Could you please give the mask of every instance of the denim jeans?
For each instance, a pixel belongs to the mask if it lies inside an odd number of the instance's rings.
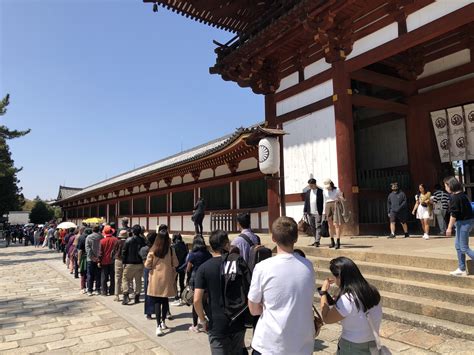
[[[474,261],[474,251],[469,248],[469,234],[474,226],[474,219],[470,219],[468,220],[458,220],[455,224],[456,228],[455,241],[455,247],[457,252],[458,260],[458,266],[460,270],[465,271],[466,269],[466,253]]]

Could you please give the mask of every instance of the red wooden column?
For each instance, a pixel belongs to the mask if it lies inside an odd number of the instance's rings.
[[[347,201],[347,205],[352,213],[352,221],[344,226],[343,233],[347,235],[359,235],[358,216],[358,191],[356,171],[354,129],[351,96],[351,86],[350,75],[346,70],[344,61],[340,60],[332,63],[333,73],[333,80],[334,96],[333,96],[335,115],[336,144],[337,154],[338,178],[338,186],[343,193]]]
[[[268,221],[269,229],[271,232],[271,227],[273,222],[280,216],[280,186],[278,176],[278,174],[274,174],[276,175],[266,178],[267,184],[267,193],[268,215]],[[267,94],[265,97],[265,117],[266,123],[268,128],[277,128],[276,119],[276,103],[274,98],[274,94]],[[282,155],[279,159],[283,159]]]

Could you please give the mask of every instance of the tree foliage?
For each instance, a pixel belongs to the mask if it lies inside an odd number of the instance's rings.
[[[17,179],[17,174],[22,168],[15,168],[13,159],[11,157],[11,153],[7,141],[8,140],[20,137],[28,134],[31,130],[21,131],[8,129],[5,125],[0,125],[0,216],[9,211],[20,210],[24,202],[24,195],[21,193],[22,189],[18,185],[20,181]],[[4,115],[7,111],[7,107],[9,103],[9,95],[7,94],[0,102],[0,117]]]
[[[39,224],[43,224],[50,221],[54,218],[55,213],[53,209],[43,201],[41,200],[36,200],[35,198],[35,204],[31,211],[29,215],[30,221],[32,223]]]

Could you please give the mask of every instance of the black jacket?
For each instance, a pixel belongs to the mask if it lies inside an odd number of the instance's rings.
[[[323,193],[322,189],[318,188],[317,189],[316,195],[317,197],[317,210],[319,215],[322,215],[323,211]],[[303,213],[309,213],[311,212],[310,203],[310,199],[311,189],[309,189],[305,194],[304,209]]]
[[[122,260],[123,264],[143,264],[143,260],[140,255],[140,249],[146,245],[145,241],[139,236],[134,236],[127,239],[123,247],[122,254]]]

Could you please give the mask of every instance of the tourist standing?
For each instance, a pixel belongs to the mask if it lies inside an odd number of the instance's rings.
[[[135,297],[134,299],[135,303],[139,303],[140,291],[141,291],[143,270],[144,267],[142,259],[139,253],[140,250],[145,244],[144,240],[141,236],[141,229],[140,225],[134,225],[132,228],[132,237],[128,238],[124,244],[122,253],[123,273],[122,281],[123,297],[122,304],[125,305],[129,302],[130,284],[134,279],[135,283]]]
[[[294,245],[298,238],[297,224],[291,217],[279,217],[272,225],[272,240],[277,246],[277,255],[262,261],[256,265],[253,271],[251,284],[248,296],[248,303],[251,314],[255,316],[260,315],[252,341],[252,346],[255,354],[312,354],[314,345],[314,327],[312,309],[313,300],[315,289],[315,274],[312,263],[294,252]]]
[[[235,274],[236,269],[235,265],[232,261],[230,266],[223,271],[223,258],[228,252],[230,245],[228,234],[220,229],[211,233],[209,240],[213,257],[200,266],[196,274],[194,300],[194,306],[200,322],[208,333],[209,341],[212,355],[241,355],[244,347],[245,327],[245,320],[243,316],[235,318],[232,323],[226,314],[223,305],[225,304],[222,280],[228,275]],[[231,289],[236,293],[235,298],[240,297],[244,285],[232,285]],[[207,292],[208,298],[206,312],[209,322],[206,317],[204,312],[203,303],[204,292]],[[240,256],[237,256],[242,262],[246,267],[246,264]],[[243,282],[247,281],[242,278],[237,278]],[[249,274],[248,268],[246,273]]]
[[[181,295],[184,290],[185,286],[186,266],[186,262],[188,254],[188,248],[181,235],[179,233],[173,235],[171,248],[172,247],[177,257],[178,261],[178,265],[176,269],[177,273],[176,276],[177,280],[175,281],[179,282],[179,291],[176,296],[174,305],[179,306],[184,305],[181,301]]]
[[[340,249],[340,239],[342,232],[342,226],[346,221],[349,212],[345,208],[345,200],[341,191],[336,187],[331,179],[326,179],[323,183],[324,187],[323,196],[324,201],[323,212],[324,217],[328,222],[331,235],[331,243],[329,247],[330,248]],[[337,245],[334,240],[334,235],[337,237]]]
[[[40,247],[41,229],[38,227],[36,227],[34,231],[34,244],[35,248],[39,248]]]
[[[334,278],[324,280],[321,290],[321,313],[324,323],[329,324],[340,322],[342,326],[342,333],[338,345],[337,355],[372,354],[371,350],[378,354],[374,333],[369,323],[369,318],[376,331],[378,334],[382,318],[382,308],[380,303],[381,297],[377,289],[366,281],[356,264],[352,260],[345,257],[339,257],[330,261],[330,270]],[[335,307],[330,307],[328,289],[334,282],[339,288],[339,293],[335,301]]]
[[[388,215],[390,222],[390,229],[391,235],[387,238],[395,238],[396,224],[397,220],[401,224],[403,229],[405,238],[409,237],[407,224],[408,212],[407,199],[405,193],[399,189],[398,181],[391,184],[391,192],[388,196],[387,201],[387,205]]]
[[[432,197],[433,209],[433,214],[437,221],[441,236],[446,234],[446,216],[449,205],[449,194],[442,189],[441,185],[437,184],[434,188],[435,190]]]
[[[230,246],[239,248],[240,256],[247,262],[249,261],[250,251],[252,246],[261,244],[260,238],[255,234],[253,232],[251,228],[251,217],[249,213],[239,213],[236,218],[237,222],[237,226],[240,231],[240,235],[233,239]]]
[[[199,268],[203,263],[212,258],[211,253],[207,249],[204,239],[201,235],[196,235],[193,240],[192,249],[188,256],[187,261],[186,273],[188,276],[188,283],[192,290],[195,290],[195,285],[196,275]],[[192,307],[192,312],[193,324],[189,328],[190,331],[195,332],[199,332],[198,323],[198,315],[196,312],[194,305]]]
[[[113,253],[114,259],[114,263],[115,285],[115,296],[114,301],[120,301],[119,297],[122,293],[122,286],[123,270],[122,255],[123,247],[128,236],[128,231],[124,229],[119,232],[118,236],[118,240],[114,247]]]
[[[99,261],[100,246],[100,242],[103,236],[99,233],[100,229],[97,225],[93,229],[93,233],[87,236],[85,244],[85,248],[87,257],[87,281],[88,295],[92,296],[94,291],[96,295],[100,295],[101,291],[100,269],[98,265]],[[94,288],[94,282],[95,284],[95,291]]]
[[[453,227],[454,225],[456,227],[455,236],[455,244],[458,260],[458,268],[449,274],[455,276],[467,276],[466,258],[466,254],[470,257],[471,261],[474,260],[474,250],[469,248],[469,236],[474,224],[474,217],[471,204],[467,196],[462,190],[462,185],[455,177],[451,176],[444,180],[446,191],[451,194],[449,205],[450,217],[448,226],[446,232],[446,236],[451,236]]]
[[[322,214],[323,214],[324,202],[323,191],[316,184],[316,180],[312,178],[308,180],[309,189],[305,194],[304,208],[303,213],[308,217],[311,228],[314,238],[314,242],[309,246],[313,246],[320,247],[320,233]]]
[[[203,225],[202,225],[205,214],[205,203],[204,198],[200,197],[195,205],[193,209],[193,212],[192,219],[194,223],[195,229],[196,234],[203,234]]]
[[[149,275],[150,269],[144,266],[143,276],[144,282],[144,290],[145,296],[144,309],[144,313],[147,319],[152,319],[151,315],[155,313],[154,304],[152,299],[147,293],[148,284],[149,280]],[[152,232],[147,235],[146,241],[146,245],[141,248],[139,252],[144,264],[145,263],[150,249],[153,245],[155,241],[157,234],[156,232]]]
[[[176,295],[176,283],[175,279],[176,269],[178,265],[178,260],[175,253],[173,253],[169,243],[171,243],[167,229],[159,230],[153,245],[150,250],[144,266],[150,270],[149,277],[149,281],[147,291],[148,296],[150,296],[154,305],[157,324],[156,331],[156,336],[163,335],[163,330],[167,329],[165,321],[169,308],[169,304],[168,297]]]
[[[422,228],[424,233],[423,235],[423,239],[428,240],[429,238],[430,220],[432,217],[431,194],[427,189],[424,184],[419,184],[419,193],[415,197],[416,202],[412,212],[413,215],[416,215],[416,218],[420,220]]]
[[[92,228],[85,228],[83,233],[78,239],[77,247],[78,253],[78,259],[80,278],[81,291],[84,293],[87,293],[87,283],[86,285],[87,277],[87,258],[86,249],[85,245],[86,245],[86,237],[92,233]]]
[[[115,275],[113,255],[113,251],[118,240],[114,235],[114,230],[110,225],[106,225],[103,230],[101,234],[105,237],[100,240],[99,265],[101,272],[101,287],[102,295],[105,296],[114,294],[115,286]],[[109,287],[106,285],[109,280],[110,282]]]

